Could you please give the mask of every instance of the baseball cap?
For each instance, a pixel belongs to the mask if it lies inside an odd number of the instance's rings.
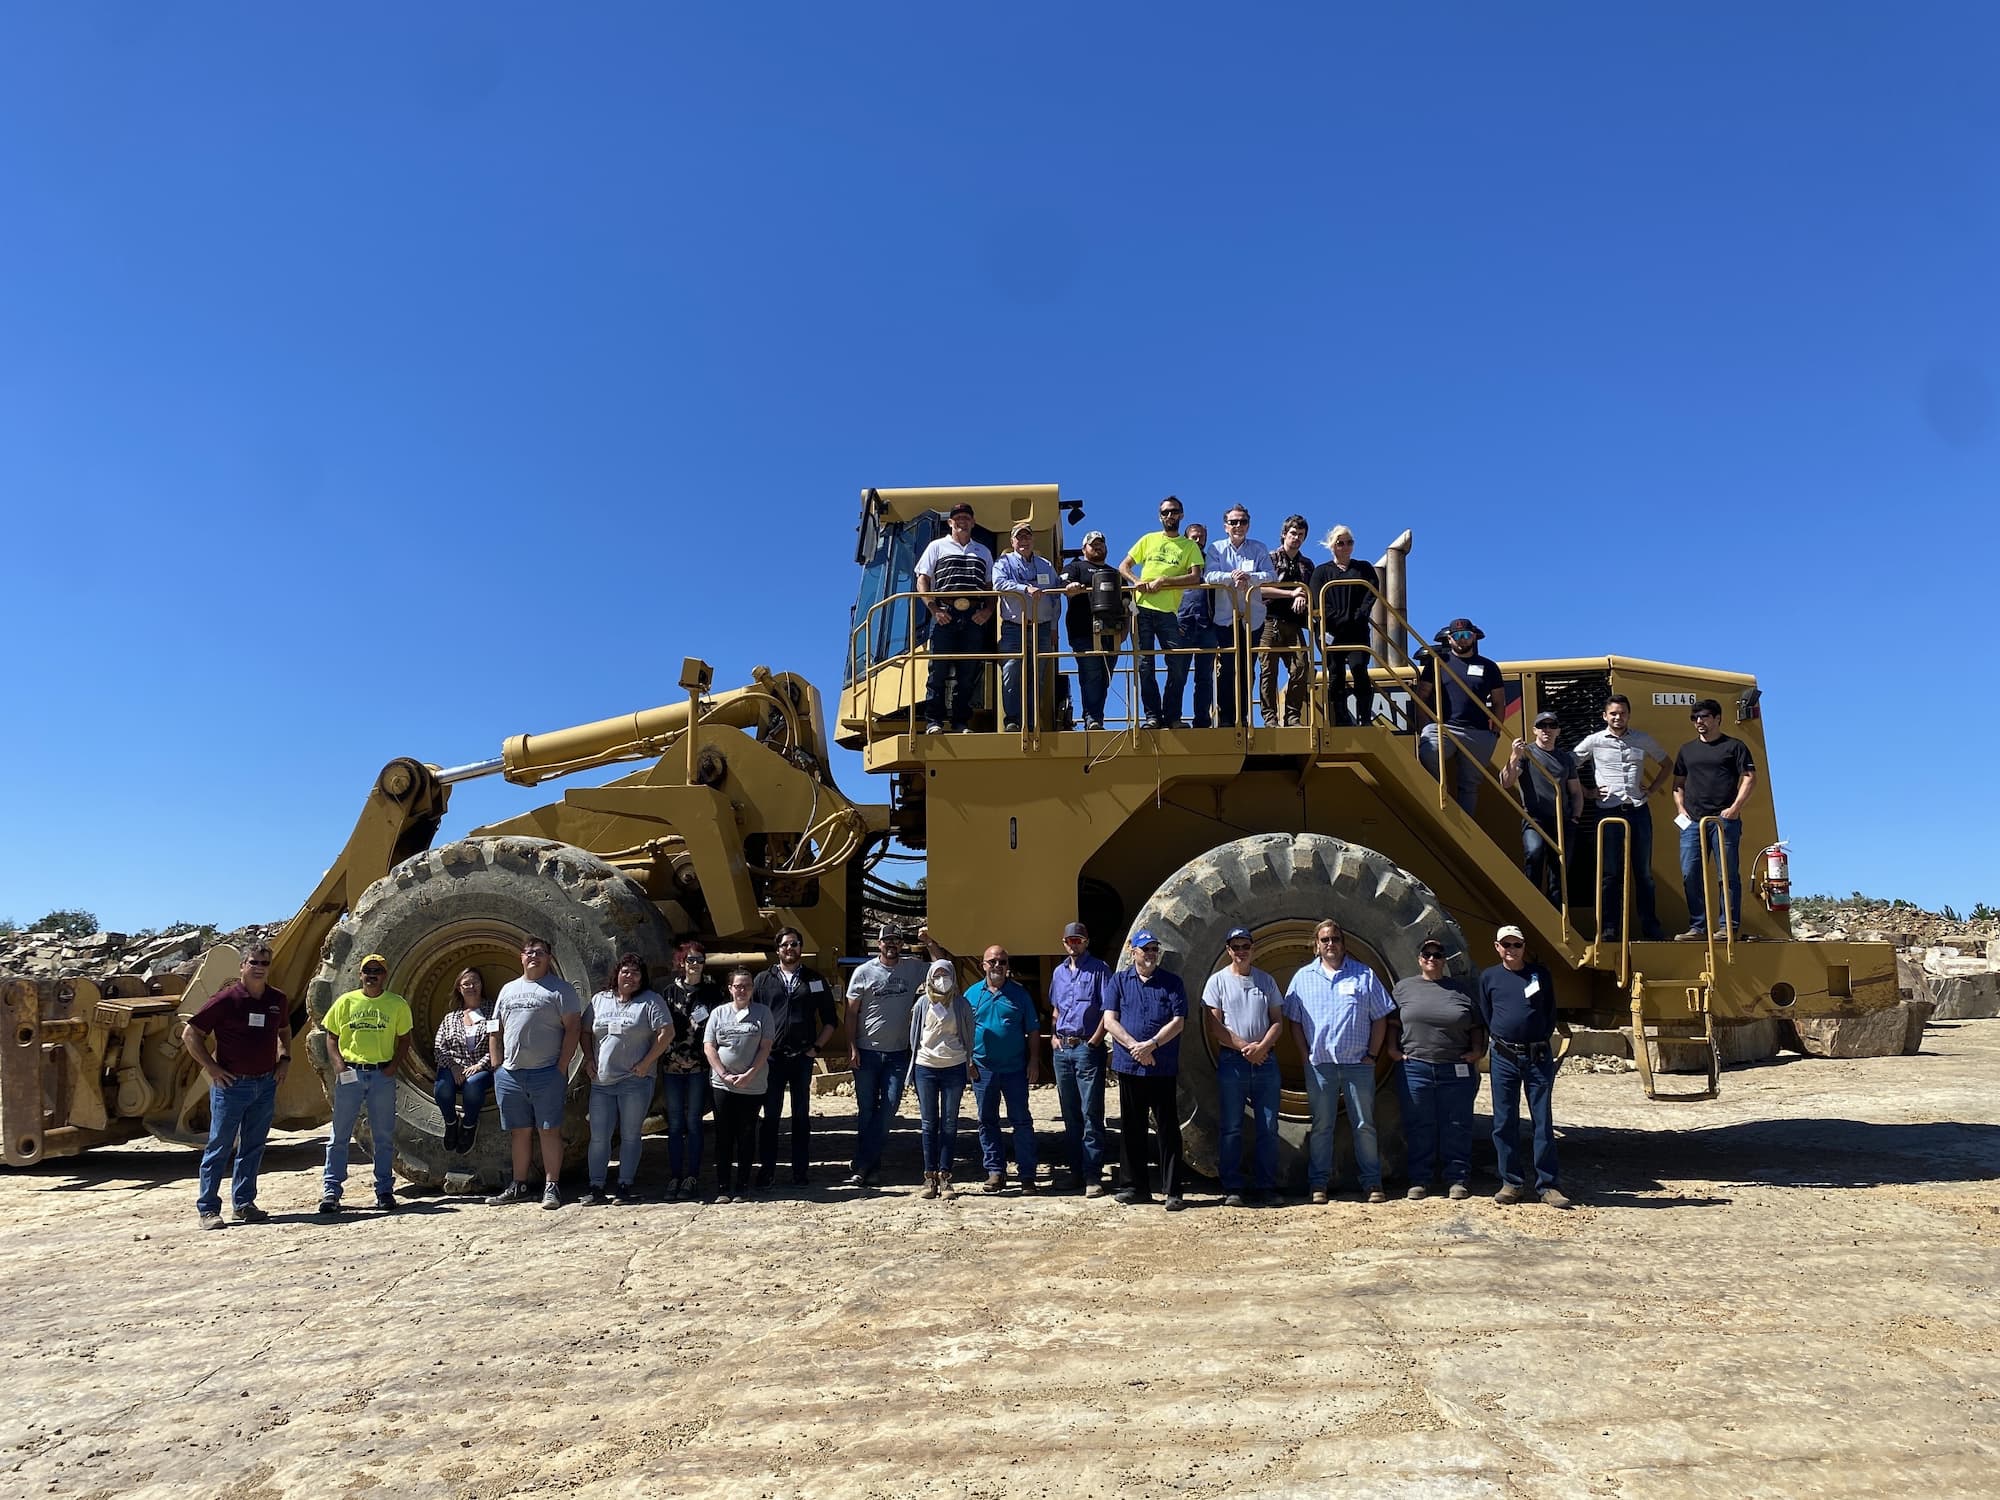
[[[1226,936],[1225,943],[1234,942],[1240,940],[1250,939],[1252,935],[1248,928],[1238,926],[1231,929]]]
[[[1430,956],[1443,957],[1446,953],[1445,947],[1441,940],[1435,938],[1425,939],[1419,946],[1419,956]]]
[[[1546,710],[1538,713],[1533,722],[1535,727],[1539,728],[1545,725],[1559,726],[1560,722],[1559,716],[1555,712]]]
[[[948,513],[948,516],[955,516],[961,514],[971,516],[975,514],[974,508],[967,502],[961,501],[953,506]]]
[[[1078,922],[1071,922],[1065,926],[1063,934],[1064,939],[1076,938],[1087,939],[1088,933],[1085,924]]]
[[[365,968],[371,964],[380,964],[385,970],[388,966],[386,958],[381,953],[372,953],[363,957],[361,961],[361,967]]]
[[[1469,618],[1459,617],[1451,621],[1445,628],[1446,634],[1462,631],[1470,632],[1475,640],[1484,639],[1484,632],[1477,627]]]
[[[1034,524],[1028,520],[1023,520],[1016,523],[1011,529],[1010,536],[1018,536],[1025,532],[1032,533]]]
[[[883,923],[878,932],[878,940],[894,940],[901,941],[905,935],[899,923]]]
[[[1094,542],[1108,542],[1106,535],[1100,530],[1093,530],[1086,533],[1082,540],[1082,545],[1086,547]]]
[[[1517,925],[1502,925],[1496,932],[1496,941],[1512,938],[1521,940],[1525,942],[1526,936],[1523,930]]]
[[[1130,945],[1135,950],[1158,945],[1160,940],[1149,930],[1143,930],[1133,936]]]

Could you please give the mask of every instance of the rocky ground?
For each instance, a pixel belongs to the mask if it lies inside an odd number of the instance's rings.
[[[265,1228],[195,1229],[191,1153],[147,1142],[0,1176],[0,1268],[14,1291],[0,1320],[0,1361],[12,1398],[0,1416],[0,1471],[7,1494],[56,1496],[661,1495],[863,1497],[1252,1496],[1991,1496],[2000,1456],[2000,1021],[1932,1025],[1917,1057],[1776,1060],[1730,1074],[1718,1103],[1649,1106],[1628,1077],[1566,1075],[1557,1086],[1565,1183],[1583,1205],[1571,1214],[1475,1201],[1228,1211],[1204,1191],[1182,1216],[1051,1194],[921,1202],[906,1185],[865,1200],[826,1186],[743,1205],[495,1210],[466,1200],[417,1198],[393,1218],[360,1211],[329,1227],[313,1218],[320,1136],[284,1136],[268,1160]],[[829,1182],[851,1142],[851,1105],[825,1095],[818,1155]],[[907,1119],[893,1145],[892,1182],[917,1175]],[[1035,1095],[1051,1147],[1052,1093]]]

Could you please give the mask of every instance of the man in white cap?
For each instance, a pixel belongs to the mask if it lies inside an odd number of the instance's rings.
[[[993,584],[999,596],[1003,732],[1020,733],[1023,721],[1022,683],[1024,643],[1031,638],[1034,666],[1027,704],[1027,721],[1042,729],[1046,708],[1053,702],[1056,660],[1056,626],[1064,589],[1051,562],[1035,553],[1032,523],[1024,519],[1014,525],[1011,535],[1012,550],[1000,559],[993,571]]]
[[[1512,924],[1498,928],[1495,947],[1501,961],[1480,974],[1477,1005],[1490,1039],[1491,1107],[1497,1172],[1503,1183],[1494,1200],[1503,1205],[1519,1203],[1527,1194],[1519,1147],[1520,1096],[1525,1088],[1532,1126],[1535,1191],[1543,1203],[1558,1209],[1568,1209],[1572,1202],[1560,1191],[1552,1115],[1552,1090],[1556,1064],[1551,1043],[1555,1020],[1554,979],[1544,965],[1528,957],[1524,929]]]

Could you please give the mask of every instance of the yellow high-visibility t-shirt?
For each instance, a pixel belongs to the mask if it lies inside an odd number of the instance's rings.
[[[371,999],[359,989],[343,993],[328,1010],[321,1025],[334,1037],[340,1056],[348,1061],[380,1065],[393,1059],[398,1040],[412,1030],[413,1020],[407,1000],[391,991]]]
[[[1169,536],[1162,530],[1143,535],[1134,545],[1129,553],[1141,580],[1185,575],[1191,569],[1200,572],[1204,560],[1202,549],[1185,536]],[[1137,607],[1173,613],[1178,610],[1184,589],[1167,589],[1149,593],[1135,593],[1132,598]]]

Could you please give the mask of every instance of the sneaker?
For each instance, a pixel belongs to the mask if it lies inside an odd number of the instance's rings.
[[[1008,721],[1003,724],[1002,729],[1002,733],[1016,734],[1021,732],[1021,724],[1017,721]]]
[[[477,1126],[475,1122],[461,1125],[458,1142],[455,1151],[461,1155],[469,1153],[475,1145],[477,1133]]]
[[[255,1225],[269,1222],[270,1214],[253,1203],[234,1206],[233,1216],[236,1222]]]
[[[553,1182],[547,1183],[541,1196],[541,1207],[545,1210],[552,1211],[560,1209],[562,1205],[562,1198],[558,1185]]]
[[[1462,1201],[1470,1197],[1470,1191],[1468,1185],[1462,1182],[1458,1182],[1451,1185],[1447,1195],[1450,1200],[1457,1201]]]
[[[1674,938],[1675,942],[1706,942],[1707,935],[1704,929],[1690,928],[1690,929],[1676,934]]]
[[[320,1215],[329,1216],[337,1215],[340,1211],[340,1201],[337,1197],[329,1196],[323,1198],[317,1206],[317,1211]]]
[[[531,1194],[526,1185],[519,1182],[511,1182],[499,1193],[491,1196],[487,1199],[488,1205],[499,1206],[521,1203],[529,1200]]]
[[[698,1179],[691,1175],[681,1179],[680,1186],[683,1197],[692,1198],[698,1197],[699,1187]]]
[[[1495,1195],[1494,1201],[1501,1205],[1511,1205],[1519,1203],[1525,1198],[1526,1194],[1523,1188],[1514,1184],[1508,1183],[1503,1185]]]
[[[936,1173],[926,1173],[923,1187],[919,1196],[925,1200],[935,1199],[940,1195]]]
[[[1128,1188],[1120,1191],[1114,1195],[1115,1201],[1124,1205],[1149,1204],[1154,1201],[1150,1193],[1142,1193],[1134,1189]]]
[[[1102,731],[1105,726],[1103,721],[1098,719],[1085,719],[1083,722],[1083,728],[1092,731]]]
[[[1223,1206],[1231,1208],[1242,1208],[1247,1206],[1245,1197],[1240,1192],[1230,1192],[1223,1200]]]
[[[226,1227],[225,1220],[219,1211],[199,1213],[198,1218],[199,1228],[204,1231],[211,1230],[220,1230]]]
[[[1185,1209],[1185,1202],[1179,1195],[1165,1197],[1164,1210],[1168,1212],[1179,1212]]]
[[[928,722],[922,732],[926,735],[943,735],[946,731],[946,726],[939,722]]]
[[[381,1212],[395,1212],[400,1206],[392,1193],[378,1193],[374,1200],[375,1207]]]
[[[601,1186],[591,1185],[577,1200],[578,1205],[584,1207],[597,1207],[606,1206],[608,1202],[607,1195]]]
[[[1140,722],[1140,729],[1156,730],[1162,727],[1162,721],[1159,715],[1153,714],[1148,714],[1143,716]]]
[[[1422,1201],[1428,1197],[1428,1191],[1423,1185],[1413,1184],[1408,1190],[1406,1196],[1409,1201]]]
[[[1002,1192],[1005,1186],[1005,1180],[1003,1175],[998,1173],[989,1173],[985,1178],[981,1187],[982,1193],[995,1194]]]
[[[1329,1203],[1329,1193],[1324,1189],[1313,1189],[1310,1194],[1310,1202],[1314,1205],[1325,1205]]]
[[[612,1196],[618,1204],[627,1206],[635,1204],[641,1200],[636,1185],[620,1183],[613,1189]]]
[[[1571,1200],[1558,1189],[1554,1187],[1541,1191],[1540,1200],[1544,1205],[1552,1208],[1562,1210],[1570,1209],[1573,1205]]]
[[[712,1202],[718,1205],[727,1205],[732,1203],[733,1199],[729,1192],[725,1190],[719,1192]]]
[[[677,1200],[680,1195],[680,1185],[678,1179],[670,1179],[663,1192],[663,1201],[671,1203]]]
[[[1087,1199],[1094,1199],[1104,1196],[1105,1190],[1102,1182],[1093,1182],[1086,1185],[1083,1190],[1083,1196]]]
[[[973,733],[972,727],[968,724],[964,725],[955,726],[951,732],[957,735],[969,735]]]
[[[1383,1204],[1387,1201],[1385,1192],[1379,1188],[1368,1190],[1365,1200],[1368,1204]]]
[[[858,1171],[852,1173],[843,1180],[842,1186],[858,1189],[865,1188],[868,1184],[866,1174]]]
[[[457,1121],[445,1123],[443,1130],[443,1143],[446,1151],[456,1153],[460,1150],[461,1129]]]
[[[791,1185],[798,1187],[808,1186],[810,1182],[810,1171],[792,1171],[790,1178]]]

